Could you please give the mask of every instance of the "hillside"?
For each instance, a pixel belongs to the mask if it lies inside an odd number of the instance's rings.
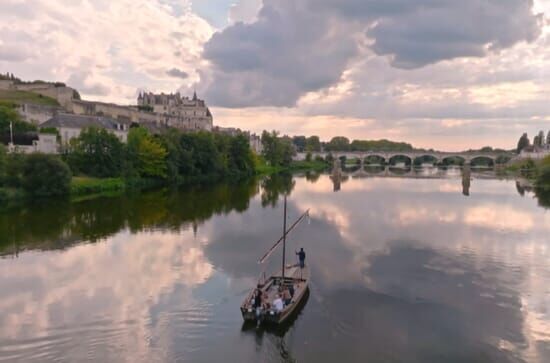
[[[30,92],[24,91],[0,90],[0,104],[20,104],[27,103],[43,105],[54,106],[59,106],[59,103],[55,99]]]

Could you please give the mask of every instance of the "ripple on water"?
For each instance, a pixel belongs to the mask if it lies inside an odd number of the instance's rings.
[[[0,343],[0,362],[22,361],[25,362],[40,362],[54,360],[84,345],[86,350],[86,354],[87,358],[94,360],[96,351],[108,347],[125,335],[127,331],[136,325],[136,321],[131,320],[116,322],[104,319],[72,326],[62,326],[54,327],[43,332],[42,336],[33,338],[12,340],[5,340]]]

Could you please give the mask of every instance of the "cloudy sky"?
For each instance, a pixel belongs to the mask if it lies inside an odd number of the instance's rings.
[[[211,107],[217,125],[239,127],[250,130],[275,129],[291,135],[316,134],[326,139],[336,135],[370,139],[385,138],[410,142],[417,146],[452,150],[489,145],[512,148],[523,131],[532,135],[540,129],[550,130],[550,0],[164,0],[0,0],[0,73],[12,72],[22,78],[63,81],[78,89],[85,99],[133,104],[139,90],[192,93],[194,87]]]

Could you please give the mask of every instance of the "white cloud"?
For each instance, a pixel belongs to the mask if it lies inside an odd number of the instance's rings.
[[[12,72],[25,79],[45,79],[68,82],[79,88],[84,97],[125,103],[133,102],[138,88],[145,88],[160,91],[174,91],[184,84],[191,84],[199,79],[195,70],[201,66],[202,44],[209,39],[213,30],[206,22],[189,11],[188,7],[184,4],[176,9],[163,1],[131,0],[105,1],[81,1],[77,2],[34,0],[9,0],[0,2],[0,24],[11,24],[1,26],[0,70]],[[175,78],[166,73],[175,68],[191,72],[188,79]],[[17,45],[18,52],[13,51],[13,44]]]

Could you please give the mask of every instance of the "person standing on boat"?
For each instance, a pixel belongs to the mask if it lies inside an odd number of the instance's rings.
[[[303,269],[305,265],[305,262],[306,254],[303,248],[301,248],[299,252],[296,252],[296,256],[297,254],[299,259],[300,268]]]
[[[259,319],[261,315],[262,308],[263,302],[262,291],[258,288],[256,291],[256,293],[254,299],[254,303],[256,314],[256,318]]]

